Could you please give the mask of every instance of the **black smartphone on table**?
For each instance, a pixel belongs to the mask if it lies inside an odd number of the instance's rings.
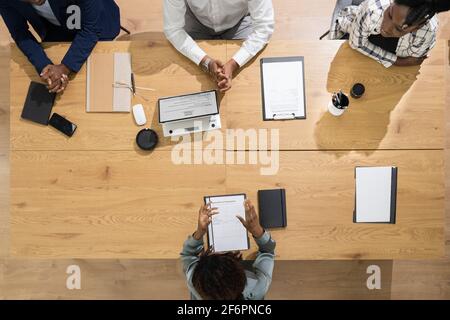
[[[72,137],[75,132],[77,128],[77,126],[57,113],[53,113],[53,114],[49,121],[49,125],[55,128],[56,129],[69,137]]]

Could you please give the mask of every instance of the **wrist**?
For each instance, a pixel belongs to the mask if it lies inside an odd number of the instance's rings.
[[[66,65],[62,64],[60,64],[61,68],[62,68],[63,72],[65,75],[69,75],[71,71]]]
[[[230,59],[229,63],[231,67],[233,72],[237,71],[240,67],[238,63],[233,59]]]
[[[252,232],[253,237],[257,239],[261,238],[264,234],[265,230],[260,226],[258,227],[254,230]]]
[[[194,233],[193,235],[192,235],[195,240],[201,240],[203,237],[205,233],[205,231],[197,229]]]
[[[210,69],[210,67],[212,60],[209,56],[206,55],[201,61],[199,65],[202,69],[204,72],[209,73]]]

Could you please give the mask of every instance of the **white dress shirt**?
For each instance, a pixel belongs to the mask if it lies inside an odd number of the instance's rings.
[[[48,1],[46,0],[41,6],[33,4],[32,5],[40,16],[46,19],[51,23],[57,26],[61,26],[60,22],[57,19]]]
[[[225,31],[237,25],[242,18],[250,14],[253,25],[253,32],[243,44],[239,51],[234,55],[233,59],[237,62],[239,66],[243,66],[263,48],[269,41],[274,29],[274,13],[272,0],[164,0],[164,31],[167,38],[175,48],[198,65],[206,54],[187,33],[184,29],[185,24],[186,2],[187,2],[191,10],[201,23],[217,32]]]

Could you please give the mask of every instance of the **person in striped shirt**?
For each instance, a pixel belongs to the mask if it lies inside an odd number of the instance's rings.
[[[429,52],[435,45],[438,26],[437,12],[444,9],[440,0],[366,0],[358,6],[348,6],[339,12],[330,31],[330,39],[337,39],[348,38],[350,46],[361,53],[374,59],[386,67],[397,66],[410,66],[419,65],[426,59]]]

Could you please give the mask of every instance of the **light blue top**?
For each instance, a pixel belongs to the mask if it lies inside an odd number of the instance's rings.
[[[247,283],[243,293],[244,300],[263,300],[271,283],[274,264],[274,251],[277,243],[271,238],[270,232],[265,231],[263,235],[258,239],[255,238],[259,250],[256,258],[252,265],[253,271],[246,270]],[[184,243],[182,251],[180,254],[184,272],[186,276],[188,287],[193,298],[198,300],[202,300],[201,296],[196,291],[192,283],[192,279],[195,268],[199,260],[199,254],[203,251],[204,247],[203,239],[199,240],[194,239],[191,235]]]

